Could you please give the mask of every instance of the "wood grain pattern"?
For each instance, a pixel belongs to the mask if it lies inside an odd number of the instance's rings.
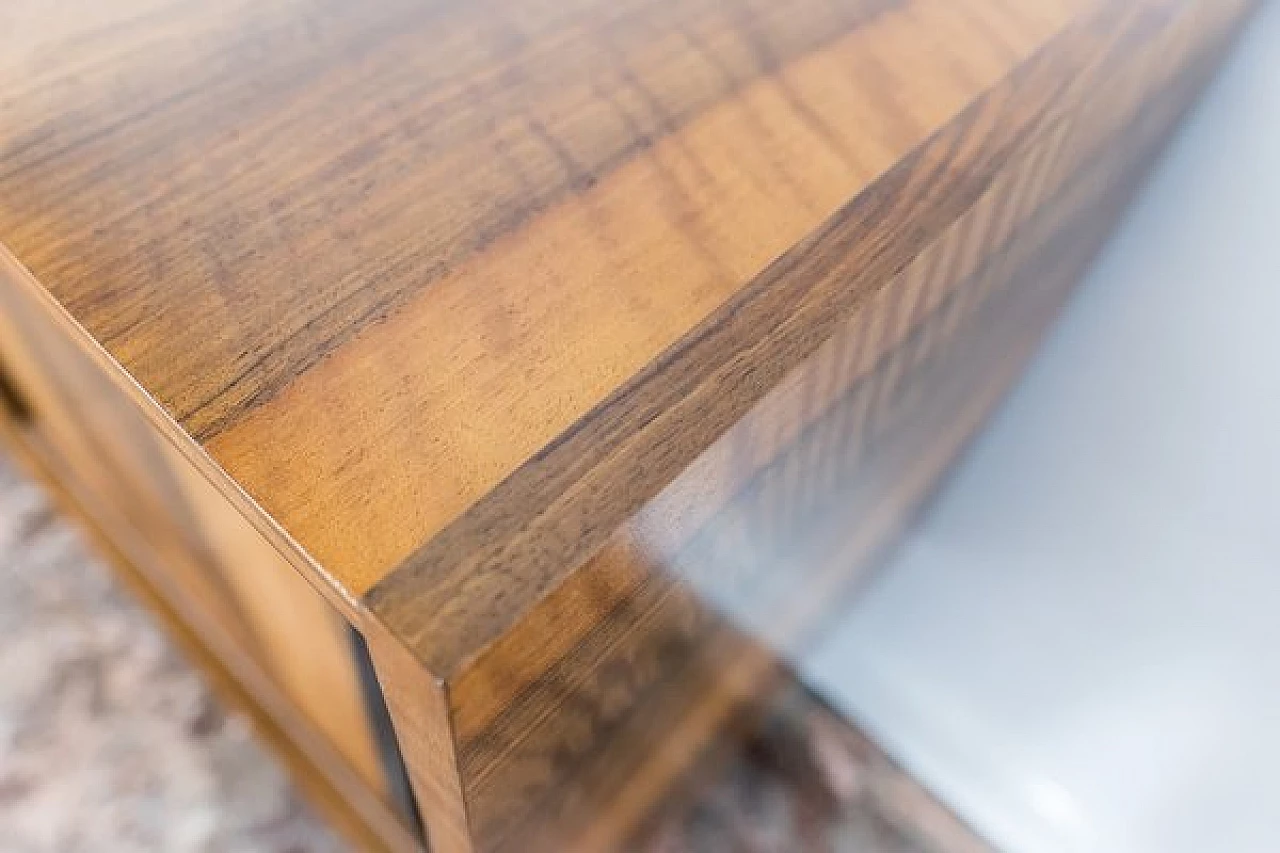
[[[121,15],[109,42],[151,49],[81,52],[94,74],[34,73],[1,126],[0,158],[15,165],[0,183],[0,237],[44,285],[337,581],[358,594],[636,372],[1063,25],[1080,0],[968,3],[801,0],[787,4],[708,0],[693,4],[585,2],[519,13],[501,4],[383,2],[358,13],[321,3],[233,4],[215,17],[153,2],[152,17]],[[116,92],[100,98],[98,60],[138,104],[122,117]],[[63,52],[33,32],[40,56]]]
[[[565,842],[561,833],[574,813],[593,815],[583,848],[592,850],[611,819],[626,825],[618,800],[643,800],[635,782],[657,763],[649,753],[658,734],[717,705],[721,716],[731,712],[734,699],[767,685],[771,666],[764,660],[747,681],[717,682],[714,664],[685,676],[660,660],[664,650],[732,648],[722,660],[749,658],[762,638],[783,651],[820,626],[822,614],[856,580],[860,563],[889,535],[980,419],[1042,327],[1119,210],[1126,175],[1144,161],[1206,73],[1194,55],[1215,56],[1221,30],[1200,19],[1172,17],[1139,23],[1130,41],[1116,31],[1114,63],[1102,62],[1080,80],[1081,114],[1040,125],[1019,156],[1005,151],[999,161],[1005,172],[894,282],[882,307],[866,302],[842,335],[828,337],[829,358],[816,357],[796,382],[803,399],[788,399],[785,384],[771,413],[745,419],[673,486],[582,566],[497,640],[472,657],[443,658],[457,665],[448,680],[470,817],[485,850],[516,838],[526,846],[534,829],[523,822],[531,814],[559,813],[548,849]],[[763,528],[817,509],[838,485],[841,528],[835,549],[804,581],[789,573],[783,583],[801,588],[789,619]],[[706,599],[683,586],[701,574],[740,596],[744,559],[756,565],[756,608],[768,618],[752,639],[713,640],[724,628],[707,628]],[[1023,319],[972,319],[989,292],[1057,267],[1045,304]],[[930,360],[952,359],[989,384],[984,394],[959,388],[948,404],[919,368]],[[805,426],[805,411],[821,407],[869,372],[815,430],[839,441],[807,439],[788,449],[778,437]],[[716,520],[730,531],[708,532],[697,519],[738,489],[758,497],[749,510],[731,507]],[[1036,247],[1082,217],[1091,228],[1067,246],[1075,256],[1034,255]],[[1020,337],[1001,339],[981,359],[945,343],[1002,329]],[[431,585],[418,579],[415,615],[438,619],[445,599],[430,599]],[[750,483],[754,457],[776,460],[780,449],[793,451],[767,470],[778,484]],[[437,636],[417,647],[428,664],[442,665],[441,645]],[[1106,157],[1082,176],[1082,167],[1116,144],[1125,126],[1123,156]],[[1152,94],[1169,85],[1172,93],[1139,111]],[[1054,193],[1064,195],[1045,212],[1036,210]],[[1098,195],[1116,182],[1123,188],[1102,201]],[[869,471],[842,464],[870,458]],[[703,537],[698,547],[682,548],[695,532]],[[744,440],[753,430],[765,433],[763,443]],[[826,495],[815,472],[820,467],[828,477]],[[740,535],[747,527],[756,540],[745,547]],[[1100,97],[1095,88],[1103,78],[1112,83]],[[997,247],[1011,237],[1013,249],[1003,253]],[[632,819],[646,807],[632,804]]]
[[[557,1],[339,0],[15,0],[0,12],[0,350],[29,402],[72,476],[147,554],[156,585],[236,653],[355,775],[373,780],[369,743],[350,745],[360,714],[350,671],[337,665],[344,618],[367,639],[436,850],[608,848],[624,842],[718,730],[787,674],[779,658],[818,629],[981,421],[1090,255],[1149,157],[1252,4],[1249,0],[561,0]],[[24,344],[38,326],[59,343],[52,359]]]
[[[847,206],[816,233],[765,270],[726,305],[615,394],[557,438],[420,549],[367,596],[374,610],[422,654],[432,671],[444,676],[456,673],[596,549],[626,519],[637,512],[768,391],[828,340],[840,324],[983,196],[1004,167],[1076,99],[1093,97],[1118,63],[1136,52],[1172,11],[1162,4],[1108,4],[1064,30],[1052,49],[1043,50]],[[979,238],[976,252],[988,248]]]
[[[703,719],[711,705],[727,716],[736,706],[725,699],[767,693],[775,677],[764,658],[746,683],[725,673],[759,655],[760,642],[784,655],[815,636],[856,588],[869,555],[886,542],[996,398],[1102,237],[1133,182],[1117,182],[1126,160],[1114,156],[1079,180],[1013,242],[1014,250],[994,253],[988,265],[954,295],[978,302],[970,316],[955,320],[960,298],[950,300],[743,488],[692,540],[655,566],[653,554],[628,536],[575,576],[574,585],[595,584],[594,606],[610,615],[530,683],[527,678],[532,638],[548,636],[544,625],[566,623],[544,613],[533,626],[521,626],[456,681],[451,695],[473,819],[493,835],[481,835],[486,847],[528,849],[535,828],[521,823],[536,814],[548,849],[557,849],[576,816],[590,815],[581,849],[609,849],[648,808],[635,780],[657,773],[665,778],[652,789],[659,793],[681,769],[663,766],[651,753],[684,726],[706,725],[700,736],[708,739],[718,723]],[[707,611],[706,602],[731,607],[736,624],[749,629],[749,638],[738,637]],[[681,659],[685,649],[711,663],[686,667],[648,662],[652,655]],[[698,759],[693,737],[675,753],[686,762]],[[546,599],[540,609],[574,612],[559,596]],[[1146,120],[1151,132],[1166,129],[1168,110]],[[1141,133],[1124,153],[1129,159],[1146,153]],[[622,589],[608,588],[637,572],[645,578]],[[939,331],[960,324],[958,340],[947,341]],[[985,369],[957,375],[955,363]],[[548,809],[561,815],[556,822],[542,821]],[[1003,329],[999,335],[977,335],[977,329]],[[630,555],[647,552],[647,563]]]

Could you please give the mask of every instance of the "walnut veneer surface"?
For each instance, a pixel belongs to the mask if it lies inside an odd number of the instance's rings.
[[[126,556],[239,679],[309,734],[298,740],[362,817],[384,826],[379,844],[405,845],[361,717],[378,718],[343,645],[344,621],[363,633],[433,845],[440,851],[537,845],[617,846],[741,705],[786,683],[785,651],[813,634],[981,421],[1096,248],[1156,149],[1252,4],[1203,0],[479,0],[227,0],[17,0],[0,9],[0,297],[10,342],[0,344],[37,456],[113,540],[138,540]]]

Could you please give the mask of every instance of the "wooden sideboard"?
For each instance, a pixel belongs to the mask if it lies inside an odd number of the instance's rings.
[[[1253,4],[1244,0],[561,0],[557,3],[292,0],[46,2],[0,10],[0,388],[5,438],[87,525],[122,575],[280,751],[302,784],[362,849],[458,851],[618,850],[766,698],[791,689],[787,655],[822,632],[1010,383]]]

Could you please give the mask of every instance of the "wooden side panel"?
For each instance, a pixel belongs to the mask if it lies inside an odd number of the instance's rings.
[[[350,627],[204,477],[187,465],[174,449],[165,444],[162,449],[197,529],[201,531],[213,559],[250,630],[261,657],[282,689],[330,742],[334,744],[364,780],[376,790],[383,793],[386,783],[383,764],[372,740],[371,727],[351,653]]]
[[[132,530],[148,542],[158,558],[170,566],[174,583],[206,608],[211,618],[241,646],[250,646],[248,629],[220,578],[188,552],[168,524],[160,522],[172,511],[156,489],[141,486],[154,464],[150,445],[129,440],[140,427],[114,395],[104,394],[88,360],[58,339],[40,304],[21,283],[22,272],[0,252],[0,356],[18,392],[25,398],[31,414],[31,429],[45,440],[62,468],[113,515],[112,525]]]
[[[437,851],[618,848],[712,740],[786,671],[780,657],[818,631],[998,399],[1122,206],[1143,163],[1191,95],[1245,0],[981,0],[793,4],[582,0],[509,26],[489,7],[387,0],[368,12],[313,0],[237,1],[217,14],[171,0],[133,0],[137,19],[59,20],[87,50],[70,65],[27,63],[12,96],[25,118],[0,139],[14,163],[0,176],[3,237],[98,340],[147,382],[149,411],[176,416],[273,516],[244,518],[190,461],[208,462],[183,433],[162,434],[102,372],[98,345],[0,248],[0,353],[24,439],[156,594],[389,848],[414,845],[392,816],[340,618],[271,545],[303,543],[289,558],[336,582],[328,593],[366,632]],[[333,119],[335,102],[370,120],[356,137]]]
[[[175,643],[204,674],[221,698],[247,715],[257,735],[275,752],[305,794],[359,850],[412,850],[416,845],[384,810],[345,779],[326,770],[326,746],[305,736],[295,714],[258,666],[219,645],[200,614],[172,608],[170,595],[151,582],[158,575],[138,563],[148,550],[125,531],[106,529],[100,519],[107,517],[52,454],[49,445],[19,419],[0,415],[0,436],[32,475],[49,489],[61,508],[78,522],[114,570],[118,579],[152,612]]]
[[[20,427],[30,451],[43,457],[43,465],[69,489],[96,525],[132,556],[130,561],[153,575],[148,579],[174,612],[180,612],[214,654],[235,660],[226,667],[256,683],[252,693],[285,715],[280,728],[303,741],[319,766],[345,780],[342,786],[366,788],[352,797],[384,815],[369,820],[373,824],[390,822],[385,770],[374,740],[344,620],[168,441],[160,437],[130,399],[107,380],[76,338],[76,331],[11,259],[0,255],[0,357],[13,392],[23,398],[28,417]]]

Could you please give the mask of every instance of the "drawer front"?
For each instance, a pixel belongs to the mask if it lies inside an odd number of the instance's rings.
[[[0,256],[0,403],[23,443],[81,502],[95,524],[135,560],[174,610],[188,620],[207,645],[234,672],[248,672],[252,682],[280,695],[260,698],[263,705],[296,709],[295,719],[280,723],[306,744],[321,743],[383,801],[387,801],[387,776],[374,736],[350,629],[339,615],[217,489],[151,422],[78,341],[79,333],[9,258]],[[296,732],[299,723],[313,731]]]

